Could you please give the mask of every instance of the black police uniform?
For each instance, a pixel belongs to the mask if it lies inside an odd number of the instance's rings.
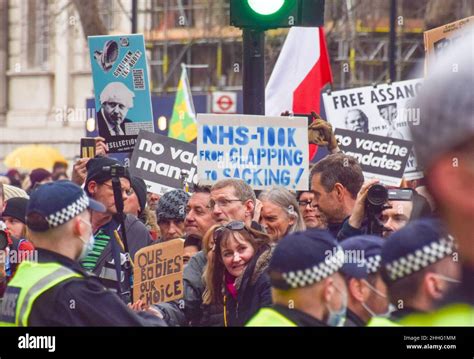
[[[79,263],[57,253],[42,249],[38,249],[38,262],[43,263],[53,262],[58,263],[80,274],[84,278],[74,278],[60,283],[38,297],[33,305],[28,322],[28,326],[166,326],[165,322],[153,315],[144,312],[136,313],[129,309],[116,294],[106,289],[97,278],[92,276],[81,268]]]
[[[358,316],[352,311],[348,308],[347,307],[346,314],[346,320],[344,324],[345,327],[365,327],[366,325],[366,323]]]

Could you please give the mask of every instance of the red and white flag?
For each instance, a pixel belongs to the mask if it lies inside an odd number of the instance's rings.
[[[286,111],[308,114],[312,111],[320,114],[320,96],[322,88],[333,81],[323,27],[315,28],[291,27],[266,88],[265,99],[265,112],[267,116],[277,116]],[[310,145],[310,159],[312,159],[317,150],[317,146]]]

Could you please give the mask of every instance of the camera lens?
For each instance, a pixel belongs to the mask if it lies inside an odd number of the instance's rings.
[[[368,190],[367,199],[368,203],[374,206],[382,206],[388,199],[388,191],[383,185],[375,184]]]

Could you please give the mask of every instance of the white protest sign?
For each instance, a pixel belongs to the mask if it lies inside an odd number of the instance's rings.
[[[275,186],[282,186],[292,190],[308,190],[309,167],[307,118],[270,117],[250,115],[228,115],[198,114],[197,118],[198,126],[197,152],[198,158],[198,175],[202,184],[211,184],[223,179],[232,178],[242,179],[255,189],[263,189]]]
[[[420,114],[419,109],[407,108],[408,101],[412,100],[417,94],[422,84],[422,79],[415,79],[388,84],[380,84],[375,87],[369,86],[338,91],[323,94],[324,103],[327,120],[336,128],[398,139],[411,141],[411,134],[409,128],[410,123],[416,125],[420,120]],[[405,170],[404,179],[411,180],[423,177],[423,173],[417,167],[416,160],[412,149]]]

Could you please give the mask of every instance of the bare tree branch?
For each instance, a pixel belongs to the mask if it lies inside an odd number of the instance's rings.
[[[85,38],[87,39],[88,36],[99,35],[107,35],[108,31],[103,22],[99,14],[98,0],[72,0],[79,14]]]

